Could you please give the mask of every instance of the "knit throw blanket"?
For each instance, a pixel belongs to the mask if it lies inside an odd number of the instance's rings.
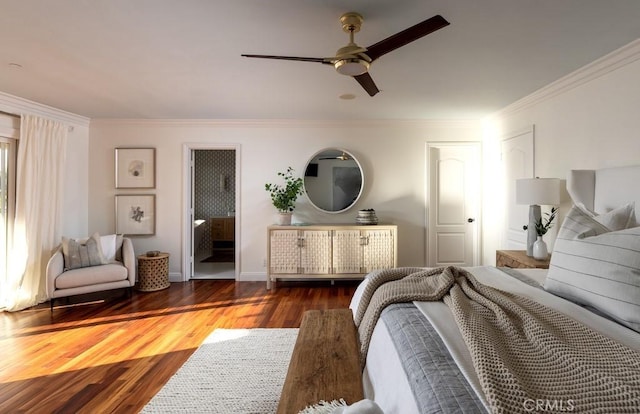
[[[480,283],[465,269],[454,267],[432,269],[416,268],[399,268],[379,271],[371,274],[354,319],[359,331],[361,343],[361,361],[364,365],[371,335],[378,318],[386,305],[399,302],[442,300],[451,310],[470,353],[485,396],[494,413],[511,413],[540,411],[594,413],[638,413],[640,409],[640,353],[617,342],[558,312],[525,297],[498,290]]]

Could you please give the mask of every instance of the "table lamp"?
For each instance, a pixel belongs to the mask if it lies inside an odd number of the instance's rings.
[[[541,219],[541,212],[540,205],[558,205],[560,202],[560,180],[556,178],[532,178],[528,179],[516,179],[516,203],[519,204],[529,205],[529,221],[527,229],[527,256],[533,256],[533,245],[537,238],[536,223]]]

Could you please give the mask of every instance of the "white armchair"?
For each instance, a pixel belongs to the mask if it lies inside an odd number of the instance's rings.
[[[131,239],[123,238],[122,246],[116,254],[116,259],[107,264],[102,265],[65,270],[64,258],[61,246],[56,250],[48,262],[46,270],[46,288],[52,311],[55,299],[94,292],[123,288],[133,289],[136,279],[136,259]]]

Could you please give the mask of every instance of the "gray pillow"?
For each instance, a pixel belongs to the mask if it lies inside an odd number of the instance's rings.
[[[69,270],[78,268],[108,264],[102,252],[100,237],[97,232],[85,241],[67,238],[65,237],[62,238],[62,250],[64,258],[64,264],[65,270]]]
[[[562,225],[556,239],[548,273],[544,286],[545,290],[568,299],[574,302],[592,307],[622,324],[640,332],[640,226],[617,231],[611,231],[575,205],[569,212]]]

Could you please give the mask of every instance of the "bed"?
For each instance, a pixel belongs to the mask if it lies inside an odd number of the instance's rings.
[[[549,269],[507,269],[491,267],[467,268],[479,282],[527,298],[556,310],[594,331],[630,354],[632,360],[625,368],[625,376],[610,393],[619,395],[620,406],[612,412],[640,412],[640,228],[636,217],[640,217],[640,166],[594,170],[574,170],[567,179],[567,189],[574,203],[560,229]],[[375,324],[363,362],[363,385],[365,397],[376,402],[385,413],[458,412],[500,412],[485,394],[472,357],[449,307],[442,301],[415,301],[388,305]],[[545,398],[541,396],[523,399],[519,412],[582,412],[585,407],[576,406],[573,396],[581,391],[579,383],[577,389],[566,393],[566,397]],[[357,309],[374,275],[368,275],[355,292],[350,307],[358,324]],[[406,273],[418,272],[421,268],[406,269]]]

